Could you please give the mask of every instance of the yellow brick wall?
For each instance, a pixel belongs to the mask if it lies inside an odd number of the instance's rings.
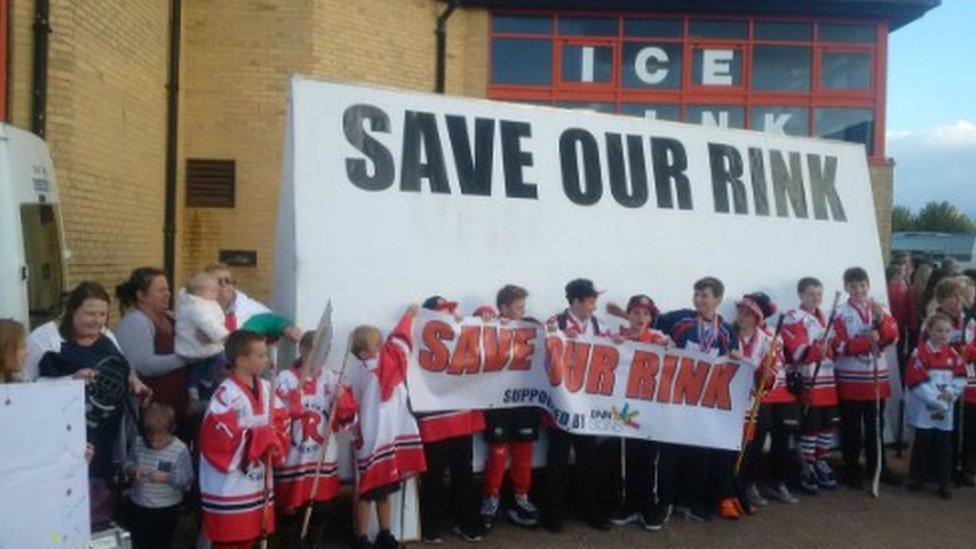
[[[337,0],[290,2],[262,2],[254,0],[199,0],[185,3],[181,99],[182,153],[180,165],[181,187],[186,158],[234,159],[236,163],[236,207],[232,209],[187,208],[182,212],[179,280],[217,259],[220,249],[257,250],[258,268],[235,268],[240,287],[262,299],[270,298],[274,257],[273,248],[288,79],[294,73],[339,80],[376,84],[423,91],[433,91],[435,75],[435,22],[444,5],[430,0]],[[484,11],[456,10],[447,26],[447,93],[485,96],[486,72],[474,75],[468,67],[486,66],[487,15]]]
[[[67,244],[73,255],[68,267],[68,285],[89,278],[112,288],[135,266],[162,264],[163,189],[165,138],[165,82],[167,62],[168,2],[157,0],[104,0],[94,1],[52,0],[51,7],[46,138],[50,146],[59,185]],[[12,5],[11,74],[11,123],[29,128],[31,102],[33,1],[15,0]]]
[[[869,166],[869,172],[874,196],[875,208],[882,252],[886,261],[889,259],[891,246],[891,214],[893,207],[893,187],[894,163],[890,161],[888,163]]]

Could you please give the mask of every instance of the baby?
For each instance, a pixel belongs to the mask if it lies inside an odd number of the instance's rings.
[[[225,325],[225,314],[216,299],[217,291],[217,279],[211,274],[203,272],[196,274],[188,280],[185,288],[178,293],[176,304],[176,327],[175,350],[177,355],[190,361],[191,372],[188,390],[192,408],[199,409],[201,401],[209,399],[216,385],[217,377],[223,362],[223,344],[229,333]]]

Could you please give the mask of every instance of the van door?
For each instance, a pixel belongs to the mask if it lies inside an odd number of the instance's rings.
[[[28,288],[29,322],[32,329],[60,315],[62,296],[65,290],[64,282],[63,256],[60,237],[61,231],[54,205],[49,203],[21,204],[21,216],[26,264],[28,268]]]

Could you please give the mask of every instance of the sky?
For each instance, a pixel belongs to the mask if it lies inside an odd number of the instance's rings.
[[[976,0],[942,0],[942,4],[921,18],[891,33],[889,37],[886,130],[886,155],[895,159],[894,203],[909,207],[914,213],[926,202],[947,200],[976,219],[976,43]]]

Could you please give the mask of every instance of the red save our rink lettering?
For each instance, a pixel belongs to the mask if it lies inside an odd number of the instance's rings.
[[[627,376],[625,396],[630,399],[653,401],[663,404],[671,404],[730,410],[732,405],[730,385],[738,369],[737,364],[731,362],[714,364],[667,352],[655,353],[636,349],[630,367],[623,375]],[[613,345],[595,344],[549,336],[546,341],[549,383],[554,387],[562,385],[572,394],[583,390],[587,394],[612,396],[620,354]]]
[[[466,375],[496,372],[506,370],[530,370],[535,341],[538,329],[531,327],[508,328],[497,326],[462,326],[459,333],[448,323],[437,320],[430,320],[423,326],[421,334],[421,345],[418,352],[418,360],[421,367],[428,371],[456,375]],[[453,353],[448,345],[456,341]]]

